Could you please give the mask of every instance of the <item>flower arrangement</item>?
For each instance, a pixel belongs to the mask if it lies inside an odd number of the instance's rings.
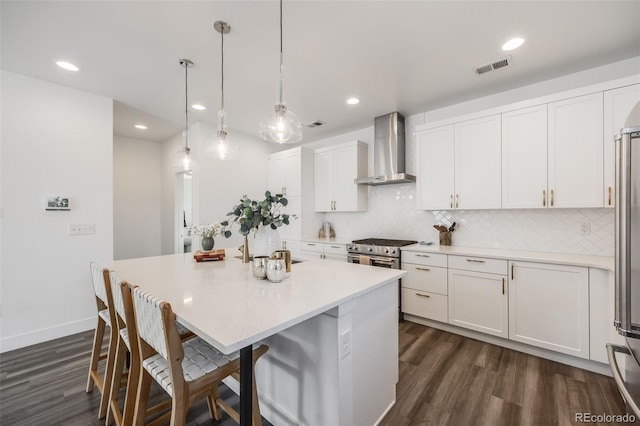
[[[222,229],[222,224],[218,223],[211,224],[199,224],[187,227],[187,231],[189,235],[200,235],[206,238],[212,238],[221,233]]]
[[[233,207],[233,211],[227,214],[229,219],[220,223],[222,226],[222,232],[227,239],[231,236],[230,226],[234,223],[239,224],[239,234],[246,236],[253,230],[257,230],[261,226],[269,226],[273,229],[290,224],[290,218],[296,219],[297,215],[291,215],[280,212],[281,208],[288,205],[288,200],[281,194],[272,195],[269,191],[265,191],[265,200],[259,201],[251,200],[245,194],[241,199],[239,204]]]

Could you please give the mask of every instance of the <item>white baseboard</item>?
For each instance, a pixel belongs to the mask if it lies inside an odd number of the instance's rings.
[[[47,328],[36,330],[23,334],[5,337],[0,338],[0,353],[6,352],[51,340],[89,330],[96,328],[97,317],[95,316],[90,318],[62,324]]]
[[[389,412],[394,406],[396,402],[396,401],[395,397],[394,399],[391,403],[385,410],[378,420],[374,423],[374,426],[378,426],[384,419]],[[394,385],[394,396],[396,393],[396,388]]]
[[[608,364],[605,364],[595,361],[579,358],[545,349],[536,347],[471,330],[464,329],[456,326],[415,316],[408,314],[404,314],[405,320],[423,325],[428,326],[481,341],[539,357],[608,376],[613,376]]]

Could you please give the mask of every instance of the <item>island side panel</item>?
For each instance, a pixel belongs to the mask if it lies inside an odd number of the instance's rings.
[[[375,425],[395,401],[395,387],[398,380],[398,339],[397,296],[398,282],[394,281],[331,310],[281,332],[264,340],[270,349],[256,365],[256,377],[259,393],[261,413],[273,425]],[[350,348],[344,348],[345,331],[351,335]],[[227,384],[237,393],[237,381],[227,380]]]

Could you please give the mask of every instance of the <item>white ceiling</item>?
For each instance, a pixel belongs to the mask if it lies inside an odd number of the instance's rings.
[[[285,98],[289,107],[305,124],[320,119],[327,125],[303,131],[307,142],[371,125],[374,117],[396,110],[409,115],[631,57],[640,56],[640,1],[310,1],[290,0],[284,2]],[[196,65],[189,73],[190,102],[208,106],[206,112],[191,111],[189,120],[216,123],[220,99],[220,35],[212,29],[214,20],[225,20],[233,27],[225,38],[225,90],[229,129],[257,136],[259,121],[272,110],[276,100],[279,62],[278,1],[253,1],[1,1],[1,68],[115,99],[114,132],[119,135],[161,141],[177,133],[184,124],[184,71],[178,64],[180,58],[190,58]],[[527,38],[524,47],[510,53],[514,61],[510,67],[480,76],[473,69],[506,56],[499,46],[515,34]],[[54,61],[65,58],[83,69],[75,74],[56,67]],[[347,106],[344,99],[356,95],[362,100],[358,106]],[[132,128],[132,124],[141,121],[151,127],[146,133]]]

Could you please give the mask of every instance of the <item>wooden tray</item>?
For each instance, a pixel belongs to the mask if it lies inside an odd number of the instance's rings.
[[[199,250],[194,253],[194,259],[197,261],[195,262],[224,260],[225,256],[225,249],[215,249],[217,250],[205,251]]]

